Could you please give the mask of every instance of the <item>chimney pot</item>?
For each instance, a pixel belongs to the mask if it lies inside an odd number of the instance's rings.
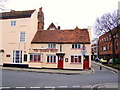
[[[41,12],[42,11],[42,7],[38,9],[40,10],[39,11]]]
[[[15,10],[11,10],[11,12],[15,12]]]
[[[60,26],[58,26],[59,31],[60,30]]]

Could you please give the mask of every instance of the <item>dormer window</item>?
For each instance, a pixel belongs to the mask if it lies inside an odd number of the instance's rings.
[[[55,30],[54,26],[53,28],[48,29],[50,30]]]

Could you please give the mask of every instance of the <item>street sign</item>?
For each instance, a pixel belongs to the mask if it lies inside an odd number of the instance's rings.
[[[81,52],[83,56],[86,54],[87,50],[86,51],[86,47],[83,43],[82,49],[81,47]]]

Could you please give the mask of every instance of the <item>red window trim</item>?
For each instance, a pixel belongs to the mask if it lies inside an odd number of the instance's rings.
[[[36,61],[30,61],[28,62],[38,63],[42,63],[44,62]]]

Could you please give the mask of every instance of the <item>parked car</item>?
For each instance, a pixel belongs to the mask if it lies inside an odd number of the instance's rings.
[[[102,58],[101,57],[100,62],[103,64],[107,64],[108,63],[107,60],[106,60]]]
[[[95,62],[100,62],[100,59],[99,58],[95,58]]]
[[[111,64],[113,64],[113,62],[112,58],[111,58],[108,63]]]
[[[112,58],[111,58],[108,63],[111,64],[116,63],[114,64],[118,64],[119,60],[118,62],[118,58],[115,58],[114,62]]]

